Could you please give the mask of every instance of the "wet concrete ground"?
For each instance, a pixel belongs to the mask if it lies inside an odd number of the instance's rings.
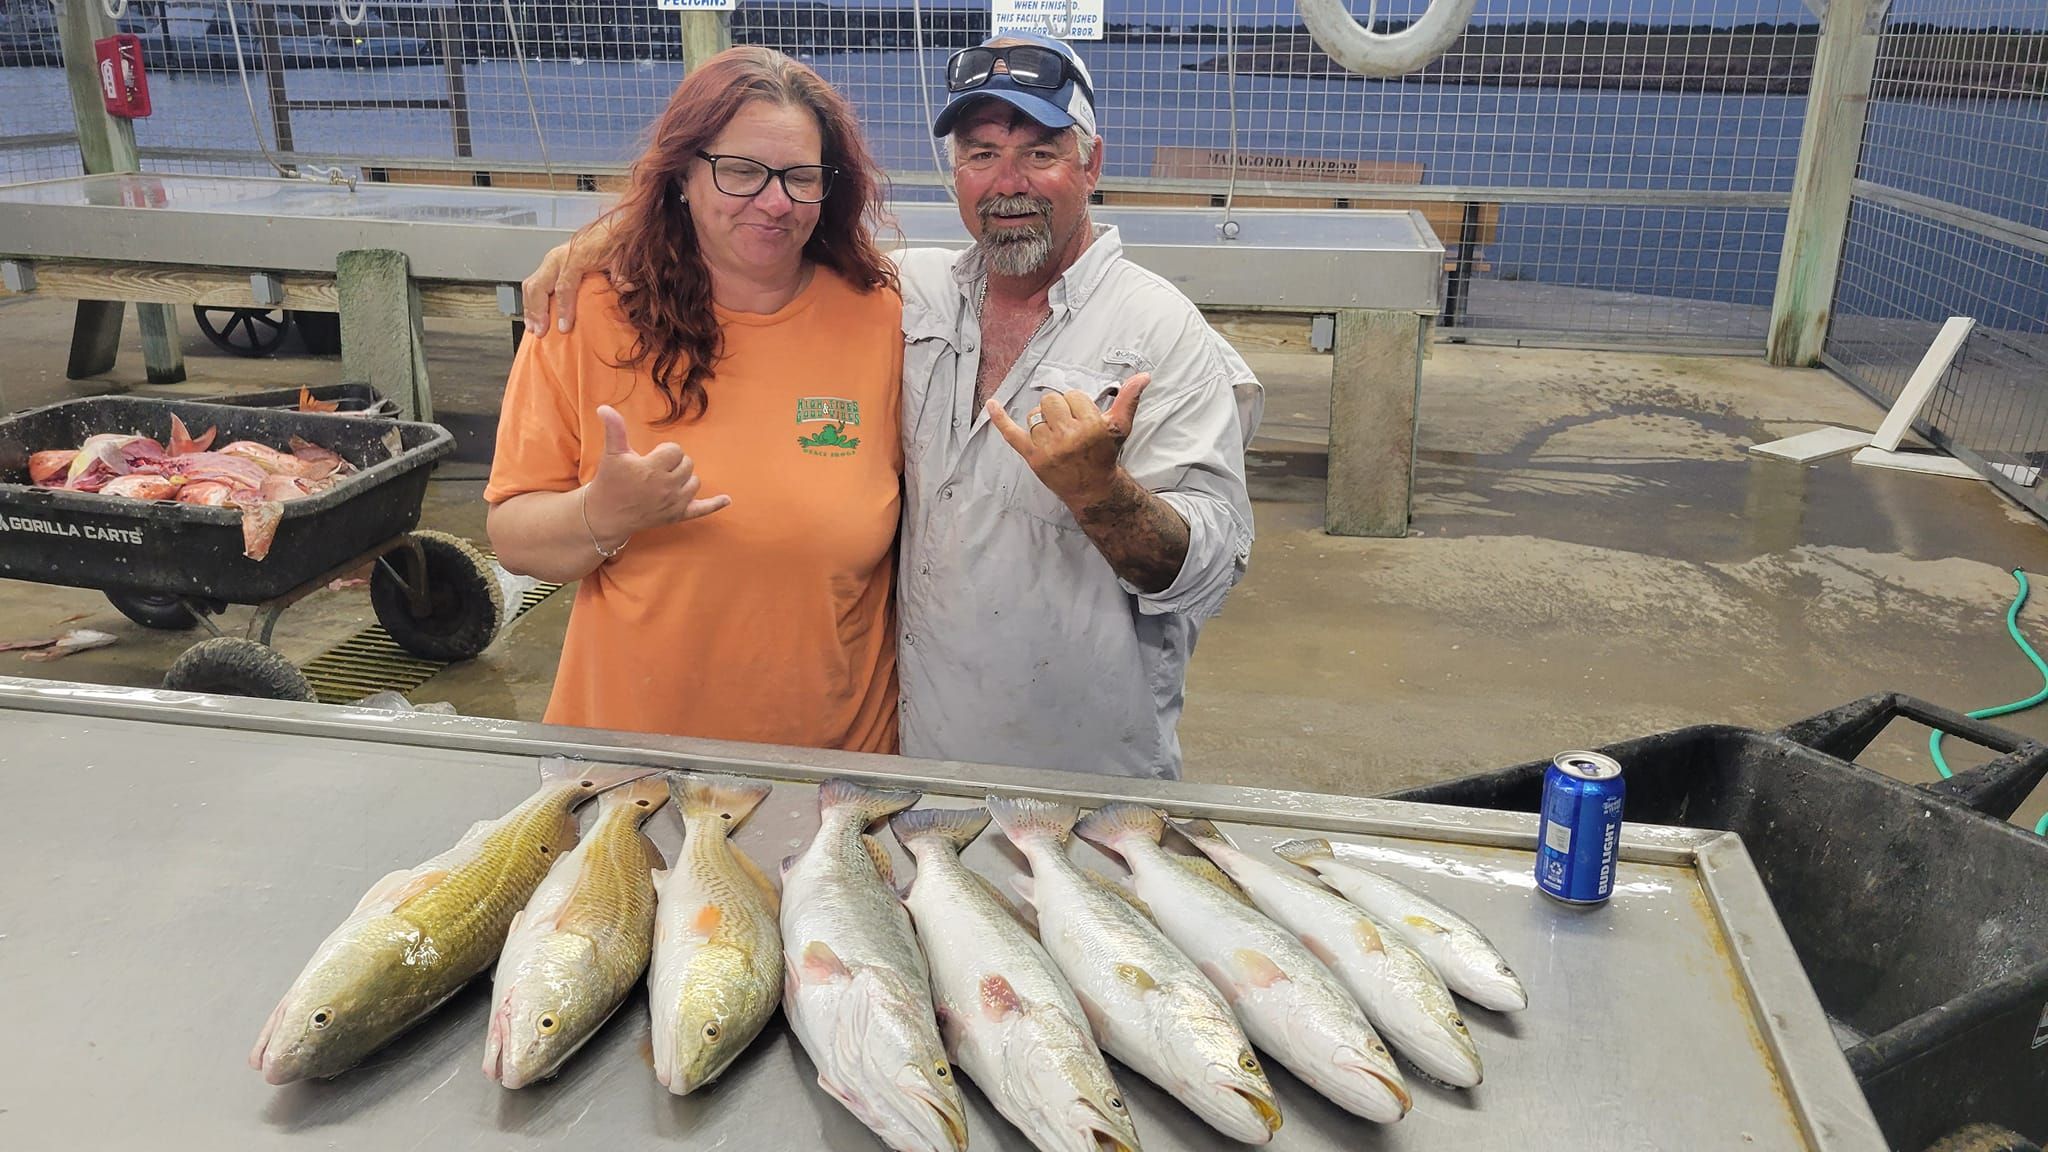
[[[1700,722],[1773,727],[1868,693],[1899,689],[1962,711],[2022,698],[2041,685],[2002,627],[2016,566],[2048,573],[2048,537],[2039,521],[1980,483],[1868,469],[1841,457],[1807,466],[1750,455],[1746,446],[1827,424],[1873,429],[1882,413],[1827,372],[1773,370],[1755,359],[1437,346],[1426,363],[1414,527],[1407,540],[1332,538],[1321,531],[1328,359],[1254,353],[1269,399],[1252,470],[1259,532],[1249,576],[1204,633],[1191,671],[1182,734],[1189,778],[1368,794]],[[434,322],[428,337],[439,414],[463,443],[431,484],[423,522],[482,541],[482,464],[511,347],[503,325]],[[155,633],[131,624],[94,592],[0,582],[1,640],[83,626],[117,633],[117,646],[7,672],[150,687],[195,635]],[[528,614],[479,660],[444,671],[412,694],[472,714],[539,719],[570,603],[565,589]],[[141,385],[138,342],[110,378],[81,385],[61,378],[70,309],[56,302],[0,301],[0,325],[11,353],[0,401],[10,411],[84,392]],[[339,379],[339,362],[294,351],[265,362],[227,359],[196,337],[188,339],[189,393]],[[371,621],[366,593],[357,588],[320,593],[285,613],[276,645],[301,663]],[[1899,720],[1860,760],[1908,780],[1934,779],[1923,727]],[[2047,707],[1999,721],[2021,733],[2048,739]],[[1965,742],[1949,742],[1957,768],[1985,757]],[[2040,789],[2020,813],[2030,825],[2048,801]]]

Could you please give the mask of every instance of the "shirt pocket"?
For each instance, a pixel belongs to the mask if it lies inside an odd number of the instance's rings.
[[[1110,365],[1086,366],[1049,361],[1038,366],[1019,392],[1012,411],[1013,418],[1028,427],[1028,418],[1047,396],[1061,396],[1070,391],[1080,391],[1091,398],[1098,410],[1106,413],[1121,388],[1124,377]],[[1022,476],[1005,494],[1005,509],[1065,534],[1086,538],[1070,510],[1028,467],[1021,468]]]
[[[906,470],[929,449],[946,415],[958,353],[952,328],[931,318],[905,318],[902,411],[902,436]]]

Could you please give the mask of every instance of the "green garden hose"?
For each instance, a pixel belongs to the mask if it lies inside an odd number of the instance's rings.
[[[2029,584],[2024,571],[2016,568],[2012,573],[2019,587],[2006,615],[2006,625],[2011,638],[2042,675],[2043,683],[2042,689],[2026,699],[1966,713],[1972,719],[1988,719],[2030,709],[2048,700],[2048,665],[2026,640],[2018,626],[2018,616],[2029,595]],[[1930,754],[1943,779],[1951,778],[1953,774],[1941,752],[1941,743],[1945,733],[1937,729],[1931,733],[1929,741]],[[2048,813],[2044,815],[2033,831],[2048,837]]]

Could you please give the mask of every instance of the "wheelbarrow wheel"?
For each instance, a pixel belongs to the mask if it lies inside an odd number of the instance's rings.
[[[495,637],[506,610],[503,593],[490,564],[478,550],[458,536],[422,529],[411,534],[425,556],[424,589],[428,612],[416,617],[403,578],[409,578],[409,561],[402,551],[389,554],[373,568],[370,583],[371,604],[381,625],[399,646],[422,659],[455,661],[471,659],[485,650]]]
[[[167,671],[162,685],[166,690],[199,692],[269,699],[315,702],[315,692],[301,671],[274,648],[242,637],[217,637],[200,642],[184,652]]]
[[[196,306],[192,309],[198,326],[215,346],[234,355],[253,358],[270,356],[283,342],[291,323],[291,314],[283,310]]]
[[[198,623],[198,618],[181,596],[161,593],[126,593],[106,592],[106,596],[113,606],[133,622],[149,628],[168,631],[182,631],[194,628]]]

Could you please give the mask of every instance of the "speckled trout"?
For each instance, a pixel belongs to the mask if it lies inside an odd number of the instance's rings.
[[[1119,1089],[1092,1037],[1082,1009],[1044,949],[990,884],[960,860],[959,855],[990,823],[986,809],[923,809],[898,814],[890,821],[897,838],[917,860],[916,876],[905,899],[930,966],[938,1023],[949,1055],[1008,1119],[1043,1152],[1139,1152],[1140,1141]]]
[[[1427,1074],[1453,1087],[1474,1087],[1484,1079],[1480,1055],[1447,987],[1425,958],[1378,919],[1294,868],[1272,863],[1236,848],[1206,819],[1174,825],[1243,889],[1260,910],[1291,932],[1345,984],[1380,1033]]]
[[[686,831],[676,863],[660,877],[653,957],[648,979],[655,1078],[673,1094],[685,1095],[715,1080],[752,1043],[780,1004],[783,975],[778,896],[772,884],[729,839],[773,789],[769,783],[719,777],[695,776],[670,782]]]
[[[1356,864],[1339,859],[1327,839],[1309,838],[1278,843],[1273,849],[1276,856],[1313,871],[1349,900],[1392,928],[1427,959],[1451,990],[1484,1007],[1501,1013],[1526,1009],[1529,996],[1517,975],[1482,932],[1468,920],[1403,884]]]
[[[609,791],[598,800],[597,818],[589,833],[556,863],[512,922],[495,974],[483,1062],[484,1074],[510,1090],[552,1076],[615,1012],[648,965],[655,917],[655,874],[662,863],[658,851],[639,831],[640,824],[669,798],[667,781],[655,776]]]
[[[1065,848],[1078,811],[1072,806],[1032,798],[988,796],[986,804],[994,820],[1029,862],[1031,875],[1015,882],[1021,895],[1035,908],[1040,942],[1062,972],[1103,1050],[1166,1090],[1220,1132],[1245,1143],[1266,1144],[1284,1123],[1275,1093],[1224,997],[1134,902],[1135,897],[1073,863]]]
[[[1076,824],[1075,834],[1121,857],[1131,869],[1133,887],[1164,933],[1194,961],[1230,1003],[1251,1040],[1321,1094],[1354,1114],[1383,1123],[1399,1121],[1413,1102],[1397,1064],[1350,993],[1292,934],[1254,907],[1207,859],[1170,854],[1158,843],[1164,828],[1164,815],[1148,806],[1119,802],[1101,808]]]
[[[578,838],[573,808],[602,791],[651,774],[655,769],[548,760],[542,762],[542,785],[531,797],[499,819],[479,821],[450,849],[413,868],[393,871],[372,886],[345,920],[322,943],[268,1018],[248,1060],[271,1085],[339,1075],[414,1025],[490,966],[504,945],[508,927],[558,857],[572,848]]]
[[[888,851],[865,832],[872,824],[917,802],[917,791],[877,790],[835,778],[824,782],[818,792],[820,827],[807,848],[783,861],[781,912],[786,974],[783,1007],[795,1034],[816,1067],[820,1085],[896,1152],[962,1152],[968,1141],[964,1102],[937,1030],[927,967],[909,916],[896,894]]]

